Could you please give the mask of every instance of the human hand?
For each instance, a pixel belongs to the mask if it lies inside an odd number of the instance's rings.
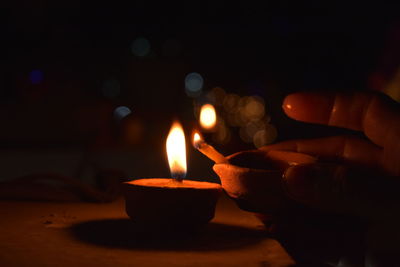
[[[290,209],[288,222],[285,227],[286,236],[301,238],[303,250],[307,247],[324,258],[319,248],[334,244],[329,251],[347,246],[350,258],[358,254],[353,251],[362,248],[361,242],[355,246],[350,233],[362,231],[363,227],[358,227],[347,218],[337,220],[325,214],[315,217],[312,211],[316,209],[325,212],[355,215],[365,221],[371,222],[366,239],[368,252],[362,257],[367,262],[389,262],[396,253],[391,253],[398,243],[396,236],[397,223],[399,220],[398,207],[400,203],[400,124],[400,109],[397,103],[385,96],[377,94],[360,92],[351,94],[323,94],[299,93],[288,96],[284,102],[283,109],[289,117],[302,121],[346,128],[363,132],[367,138],[363,139],[349,136],[339,136],[308,140],[292,140],[264,147],[259,150],[240,152],[229,157],[230,164],[213,166],[222,181],[228,177],[240,177],[240,179],[230,179],[233,185],[228,188],[228,193],[240,204],[242,197],[246,200],[245,209],[259,212],[269,211],[276,212],[285,207],[286,197],[311,208],[311,212],[303,209],[295,214]],[[279,175],[274,176],[264,170],[269,156],[275,150],[293,151],[312,155],[318,158],[318,162],[289,166],[285,172],[283,182],[285,189],[281,189],[277,181]],[[331,225],[324,231],[309,226],[325,224]],[[276,192],[273,199],[266,198],[267,192]],[[235,192],[244,192],[244,196],[236,197]],[[254,183],[243,183],[243,181],[254,181]],[[339,253],[343,256],[343,251]]]
[[[400,183],[400,106],[388,97],[380,94],[363,92],[357,92],[350,94],[332,94],[298,93],[290,95],[284,100],[283,109],[289,117],[306,122],[316,123],[362,131],[367,138],[362,139],[350,136],[338,136],[307,140],[292,140],[264,147],[259,150],[240,152],[230,156],[229,161],[232,165],[217,164],[213,168],[221,178],[223,184],[228,176],[241,178],[229,181],[228,194],[238,199],[244,195],[253,200],[246,208],[255,211],[272,210],[276,208],[281,208],[282,198],[271,198],[270,190],[276,197],[282,194],[277,179],[270,170],[266,173],[260,173],[257,169],[268,169],[268,154],[276,150],[283,150],[313,155],[319,159],[317,164],[302,164],[288,168],[285,173],[283,180],[288,197],[296,201],[318,209],[351,214],[369,218],[385,216],[393,216],[393,209],[400,201],[397,196]],[[253,179],[255,173],[268,178]],[[237,165],[250,168],[243,169]],[[243,184],[242,180],[249,181]],[[240,190],[245,192],[240,195]]]
[[[363,139],[349,136],[339,136],[308,140],[292,140],[260,148],[264,151],[277,150],[286,150],[309,154],[331,161],[339,162],[342,164],[325,164],[301,165],[289,168],[285,173],[285,183],[289,196],[295,200],[305,204],[322,209],[348,213],[374,219],[383,216],[393,216],[393,209],[399,202],[398,192],[400,185],[400,106],[388,97],[380,94],[360,92],[349,94],[326,94],[298,93],[290,95],[284,100],[283,109],[289,117],[301,121],[346,128],[363,132],[367,138]]]

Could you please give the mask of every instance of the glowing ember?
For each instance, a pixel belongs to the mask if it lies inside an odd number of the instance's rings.
[[[172,177],[178,180],[182,180],[186,175],[187,166],[186,161],[186,152],[185,137],[183,129],[179,122],[174,122],[169,133],[166,143],[167,154],[168,158],[169,165]]]

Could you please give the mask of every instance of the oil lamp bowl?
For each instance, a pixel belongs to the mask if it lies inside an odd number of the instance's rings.
[[[173,179],[161,178],[148,178],[146,179],[138,179],[123,183],[123,188],[126,204],[125,206],[127,214],[136,224],[150,228],[165,229],[192,229],[197,228],[206,224],[214,217],[216,204],[222,189],[220,185],[215,183],[195,181],[189,180],[177,181]]]
[[[291,204],[286,195],[282,180],[285,170],[291,166],[301,164],[311,164],[316,162],[316,158],[302,153],[283,151],[269,151],[268,153],[261,151],[247,151],[240,152],[228,157],[228,163],[215,164],[213,168],[216,173],[220,177],[222,186],[226,192],[237,204],[242,209],[255,213],[266,225],[270,224],[272,218],[289,204]]]

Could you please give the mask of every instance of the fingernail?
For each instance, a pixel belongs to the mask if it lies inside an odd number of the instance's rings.
[[[317,123],[321,123],[325,122],[329,118],[330,112],[332,108],[333,102],[333,97],[329,95],[320,94],[312,93],[304,93],[296,93],[289,95],[284,99],[282,107],[286,114],[290,117],[297,120],[313,122]],[[320,112],[316,112],[317,109]]]
[[[290,197],[294,198],[296,200],[306,202],[310,202],[314,200],[315,196],[315,189],[314,191],[315,183],[315,172],[313,168],[309,166],[305,165],[304,166],[300,165],[301,166],[296,166],[288,168],[285,173],[283,179],[284,177],[284,182],[286,190]]]

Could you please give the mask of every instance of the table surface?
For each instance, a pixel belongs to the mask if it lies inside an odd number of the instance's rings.
[[[81,203],[65,203],[6,201],[0,202],[1,219],[0,224],[0,266],[7,266],[117,266],[239,266],[289,266],[294,264],[293,260],[279,243],[268,235],[258,220],[252,214],[239,210],[231,200],[224,197],[218,201],[215,219],[198,233],[189,236],[151,237],[145,240],[137,240],[138,236],[130,228],[132,224],[125,213],[123,198],[109,204]]]

